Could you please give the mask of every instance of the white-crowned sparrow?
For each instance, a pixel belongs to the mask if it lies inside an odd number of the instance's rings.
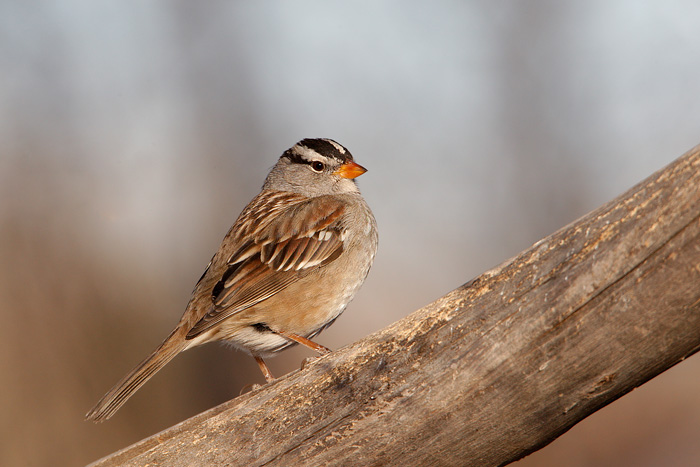
[[[274,379],[262,358],[297,343],[303,344],[321,353],[329,350],[309,340],[333,323],[342,312],[366,278],[374,258],[378,242],[376,221],[353,180],[367,170],[355,162],[347,149],[331,139],[304,139],[285,152],[268,175],[260,193],[248,204],[227,234],[196,286],[185,312],[174,330],[156,350],[112,388],[85,417],[90,420],[101,421],[110,418],[133,393],[179,352],[212,341],[225,340],[253,355],[268,381]]]

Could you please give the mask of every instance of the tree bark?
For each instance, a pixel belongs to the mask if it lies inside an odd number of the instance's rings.
[[[548,444],[579,421],[696,352],[700,346],[700,145],[618,198],[535,244],[529,249],[389,327],[319,359],[273,383],[225,403],[93,464],[101,466],[164,465],[172,466],[215,465],[266,466],[315,465],[369,466],[374,465],[506,465]]]

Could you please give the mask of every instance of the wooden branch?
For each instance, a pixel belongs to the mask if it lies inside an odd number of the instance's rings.
[[[303,369],[188,420],[97,462],[99,466],[167,465],[172,466],[211,465],[269,466],[318,465],[368,466],[373,465],[503,465],[546,445],[579,421],[699,350],[700,340],[700,146],[613,201],[541,241],[528,250],[393,325],[354,344],[316,360]]]

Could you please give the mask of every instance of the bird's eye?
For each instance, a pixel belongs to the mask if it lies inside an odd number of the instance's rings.
[[[325,166],[323,162],[318,161],[314,161],[311,165],[312,170],[313,170],[316,172],[321,172],[324,170]]]

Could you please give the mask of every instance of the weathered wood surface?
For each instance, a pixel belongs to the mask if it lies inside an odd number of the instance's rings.
[[[528,250],[384,330],[312,362],[306,368],[199,415],[97,462],[101,466],[165,465],[170,466],[215,465],[265,466],[330,465],[357,466],[384,465],[499,465],[511,462],[549,443],[579,421],[697,351],[700,346],[700,148],[696,149],[604,206],[541,241]]]

